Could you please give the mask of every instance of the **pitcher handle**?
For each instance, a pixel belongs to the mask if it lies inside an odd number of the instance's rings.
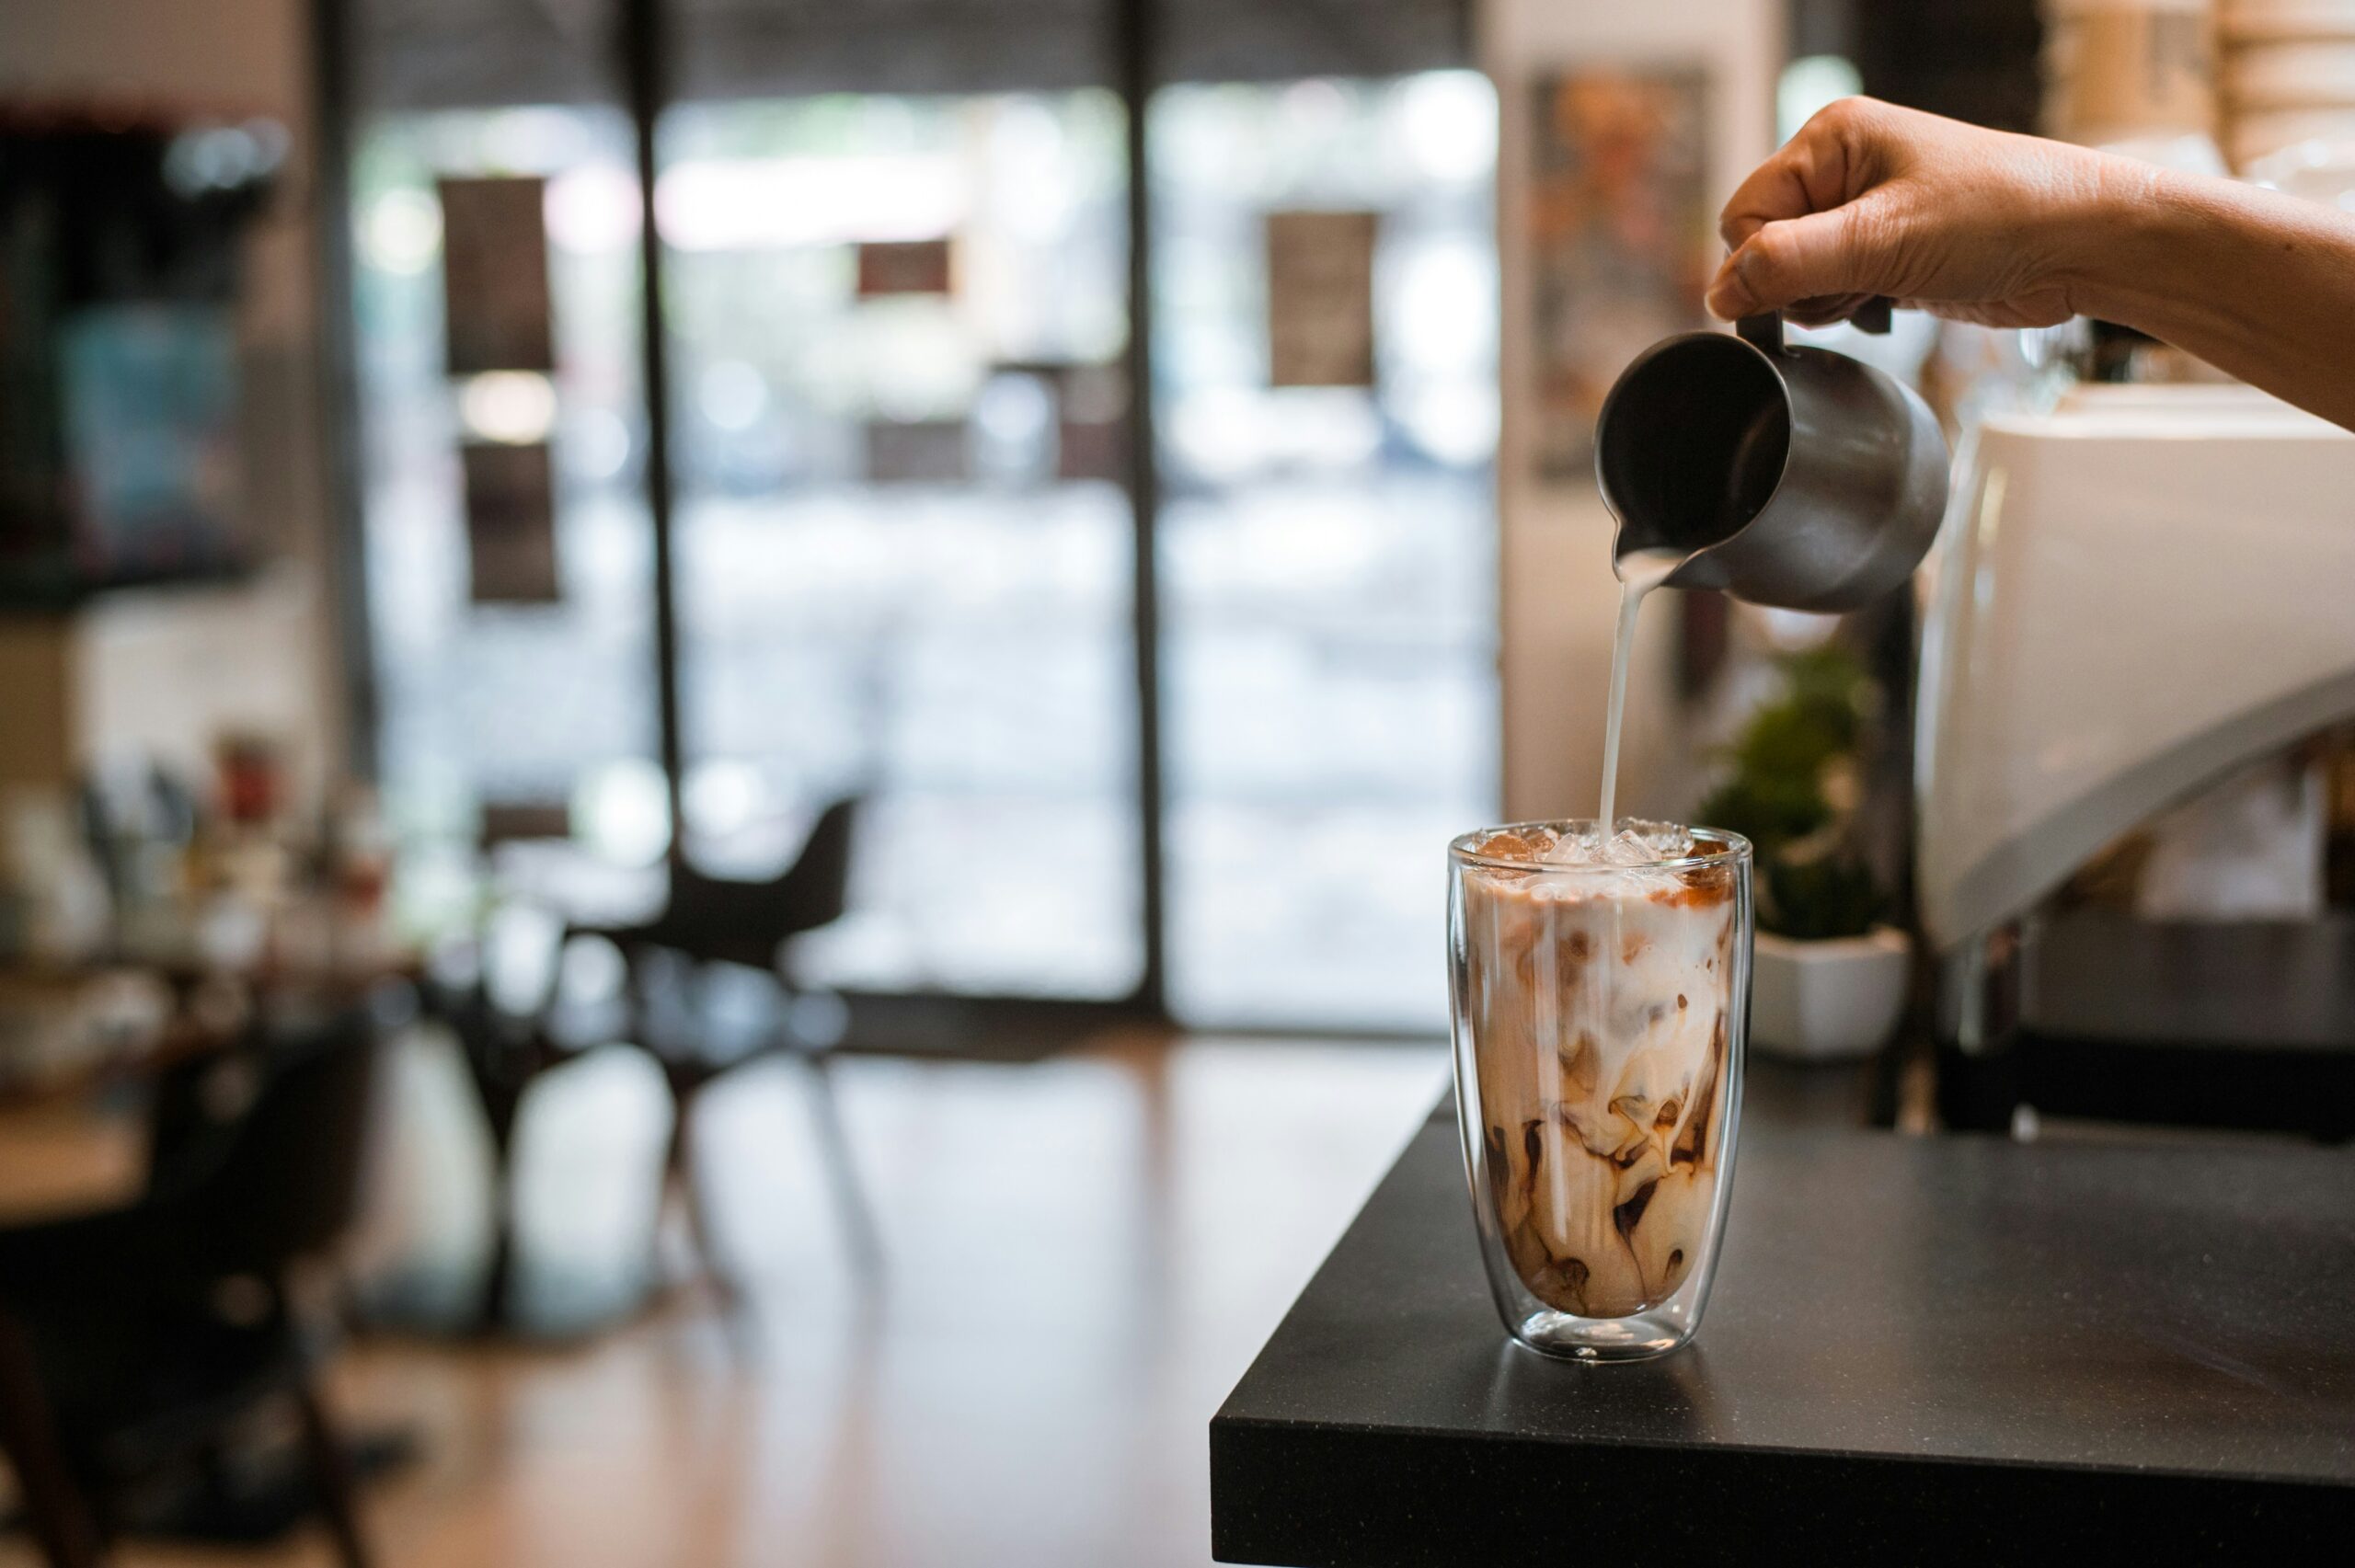
[[[1741,317],[1736,324],[1735,331],[1743,340],[1769,354],[1780,352],[1784,347],[1783,318],[1778,312],[1766,312]],[[1851,314],[1848,323],[1863,333],[1878,336],[1886,335],[1891,328],[1892,300],[1886,296],[1870,296]]]
[[[1740,317],[1736,323],[1735,329],[1737,336],[1758,349],[1770,355],[1780,352],[1784,346],[1782,315],[1777,312],[1766,312]]]

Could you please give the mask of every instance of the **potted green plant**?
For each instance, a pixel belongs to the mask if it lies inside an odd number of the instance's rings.
[[[1856,808],[1861,793],[1859,757],[1878,694],[1871,675],[1854,653],[1835,642],[1780,658],[1783,694],[1757,710],[1728,753],[1729,773],[1701,807],[1699,820],[1747,836],[1754,845],[1758,931],[1753,968],[1751,1039],[1763,1051],[1810,1059],[1850,1059],[1868,1055],[1886,1043],[1904,1005],[1911,950],[1905,933],[1885,922],[1890,898],[1856,842]]]

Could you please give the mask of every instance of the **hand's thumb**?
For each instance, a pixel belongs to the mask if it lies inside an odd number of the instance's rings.
[[[1859,241],[1855,202],[1830,211],[1767,223],[1752,235],[1723,264],[1709,289],[1706,303],[1715,315],[1727,321],[1764,311],[1782,309],[1798,301],[1845,294],[1879,292],[1875,259]]]

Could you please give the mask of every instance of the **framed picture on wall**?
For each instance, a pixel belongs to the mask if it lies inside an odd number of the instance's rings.
[[[1535,460],[1542,477],[1565,481],[1592,476],[1594,419],[1614,380],[1637,353],[1662,337],[1707,325],[1702,297],[1718,248],[1705,180],[1710,97],[1703,67],[1671,65],[1653,68],[1597,68],[1543,78],[1535,85],[1527,214],[1534,328]]]
[[[229,304],[120,302],[89,306],[68,315],[58,332],[58,364],[66,464],[64,492],[73,498],[75,567],[89,581],[131,580],[242,564],[249,555],[240,482],[238,376],[234,309]]]

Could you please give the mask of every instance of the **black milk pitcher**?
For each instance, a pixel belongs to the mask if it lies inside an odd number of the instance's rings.
[[[1824,348],[1786,345],[1778,314],[1741,319],[1734,334],[1695,332],[1665,339],[1642,353],[1621,375],[1603,404],[1597,425],[1597,467],[1603,496],[1619,523],[1614,555],[1669,550],[1688,557],[1665,581],[1671,587],[1716,589],[1757,604],[1822,612],[1859,608],[1902,584],[1928,551],[1944,513],[1948,482],[1948,452],[1936,418],[1910,387],[1858,361]],[[1867,330],[1887,331],[1886,301],[1868,304],[1856,322]]]

